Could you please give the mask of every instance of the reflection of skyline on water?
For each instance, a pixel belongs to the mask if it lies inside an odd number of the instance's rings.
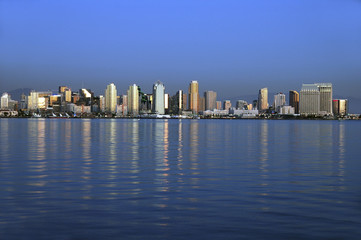
[[[221,228],[212,221],[221,221],[231,229],[239,229],[239,222],[244,222],[249,230],[256,224],[252,220],[256,215],[259,222],[268,227],[275,219],[286,228],[290,221],[298,225],[304,220],[319,223],[312,217],[315,211],[324,219],[334,215],[335,226],[342,226],[343,214],[355,213],[354,204],[358,187],[357,176],[350,176],[360,164],[354,157],[359,151],[349,138],[359,126],[351,122],[321,121],[282,121],[162,120],[138,120],[130,119],[90,120],[86,119],[72,120],[42,120],[34,119],[9,121],[0,119],[1,138],[0,143],[0,170],[1,190],[0,203],[5,211],[0,211],[3,226],[12,224],[20,229],[25,229],[29,223],[47,219],[41,224],[55,232],[56,227],[49,219],[53,217],[64,224],[70,222],[94,227],[95,223],[114,232],[139,229],[140,223],[147,228],[171,233],[177,227],[201,222],[215,230]],[[22,136],[22,144],[14,145],[15,136]],[[360,222],[351,219],[351,225]],[[18,126],[21,122],[21,132]]]

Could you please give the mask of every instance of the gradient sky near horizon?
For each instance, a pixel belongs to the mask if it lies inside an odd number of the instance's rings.
[[[38,90],[56,89],[60,85],[66,85],[76,90],[84,86],[101,95],[109,83],[114,82],[120,94],[124,94],[129,85],[135,83],[141,86],[144,92],[150,92],[154,82],[160,80],[165,84],[167,93],[173,94],[179,89],[187,90],[190,80],[199,80],[200,91],[213,90],[218,92],[219,98],[223,98],[254,94],[262,87],[268,87],[270,92],[286,92],[291,89],[300,90],[302,83],[329,82],[334,83],[334,95],[346,97],[360,97],[361,83],[361,0],[355,0],[190,0],[175,1],[163,0],[144,1],[140,0],[118,1],[69,0],[59,1],[34,0],[30,1],[10,0],[0,0],[0,92],[26,87]]]

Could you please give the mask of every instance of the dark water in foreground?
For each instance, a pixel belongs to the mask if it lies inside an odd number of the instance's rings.
[[[361,239],[361,121],[288,121],[236,120],[106,120],[17,119],[0,119],[0,239],[232,239]]]

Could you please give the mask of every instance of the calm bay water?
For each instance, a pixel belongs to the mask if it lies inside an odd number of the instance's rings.
[[[102,120],[76,119],[0,119],[0,239],[237,239],[360,239],[361,232],[361,121],[295,121],[231,120],[142,120],[106,119]]]

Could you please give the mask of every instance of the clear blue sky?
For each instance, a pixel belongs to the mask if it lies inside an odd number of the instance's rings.
[[[115,1],[68,0],[57,1],[37,0],[0,0],[0,91],[26,87],[38,90],[55,89],[60,85],[67,85],[76,90],[82,86],[93,89],[97,94],[102,93],[108,83],[114,82],[123,95],[130,84],[137,83],[147,92],[151,91],[152,84],[158,79],[165,83],[167,93],[173,94],[179,89],[187,90],[190,80],[199,80],[201,90],[216,90],[221,98],[227,98],[258,93],[259,88],[268,87],[270,92],[286,92],[291,89],[300,90],[302,83],[329,82],[334,83],[334,95],[360,97],[361,83],[361,0],[353,0],[190,0]]]

